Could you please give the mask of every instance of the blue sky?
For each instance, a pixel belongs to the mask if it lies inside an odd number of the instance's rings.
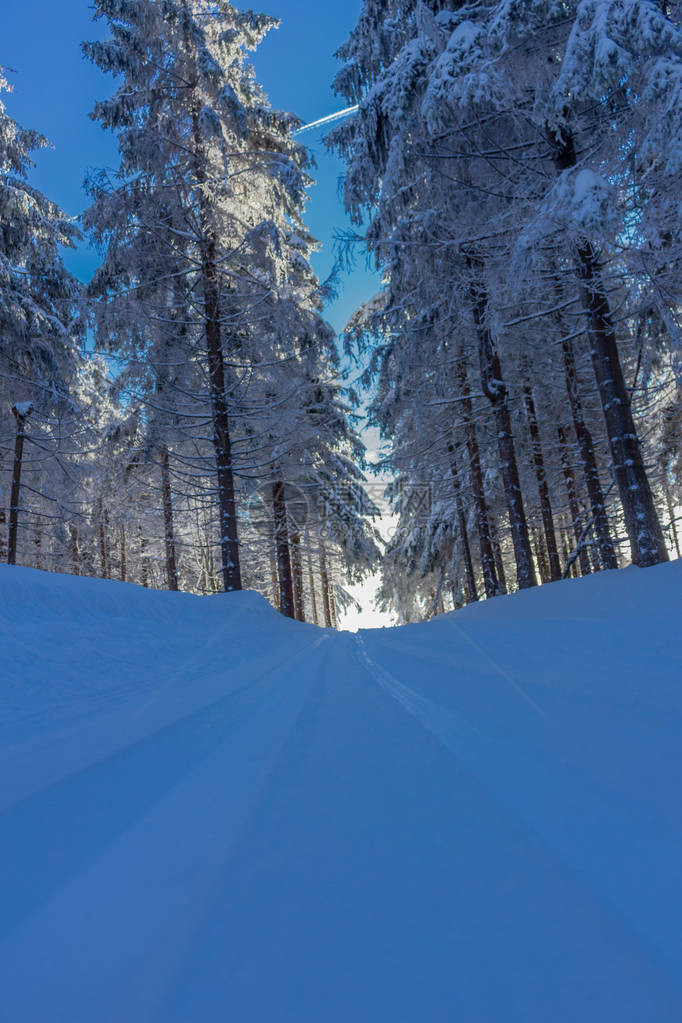
[[[3,96],[8,112],[24,126],[34,128],[45,134],[56,148],[40,153],[30,181],[74,216],[86,205],[81,183],[88,168],[117,165],[115,140],[87,117],[96,100],[111,93],[113,81],[81,57],[80,41],[101,36],[104,26],[92,22],[93,7],[85,0],[5,0],[0,18],[0,63],[16,72],[9,75],[15,92]],[[254,58],[257,75],[275,107],[292,110],[307,123],[324,116],[346,105],[332,92],[331,84],[338,65],[333,53],[348,35],[360,12],[361,0],[319,3],[314,0],[274,0],[256,7],[281,19],[282,26],[268,36]],[[333,265],[333,233],[348,226],[338,188],[344,165],[325,150],[320,129],[302,137],[319,162],[306,221],[324,247],[315,259],[315,269],[323,279]],[[356,270],[344,278],[341,297],[326,310],[329,320],[340,331],[355,308],[377,290],[378,281],[361,260]],[[87,280],[97,259],[84,245],[77,254],[68,254],[69,269]]]

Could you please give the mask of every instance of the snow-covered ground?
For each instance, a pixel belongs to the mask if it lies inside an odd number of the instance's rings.
[[[682,1020],[682,818],[679,807],[682,766],[682,563],[645,571],[633,569],[537,589],[402,629],[336,634],[284,620],[252,593],[202,598],[0,567],[0,647],[2,654],[0,784],[0,1017],[4,1023],[434,1023],[596,1021],[659,1023]]]

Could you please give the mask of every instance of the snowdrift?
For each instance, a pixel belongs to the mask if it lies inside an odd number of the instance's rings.
[[[341,1021],[662,1021],[682,1019],[682,828],[678,806],[682,759],[682,563],[646,570],[632,569],[554,585],[481,604],[423,625],[346,635],[286,621],[253,592],[207,598],[146,591],[133,586],[0,566],[0,640],[4,664],[0,704],[0,1017],[10,1023],[89,1023]]]

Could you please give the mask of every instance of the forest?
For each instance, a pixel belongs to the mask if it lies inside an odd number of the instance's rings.
[[[42,0],[1,9],[0,206],[0,1023],[680,1023],[682,1019],[682,816],[679,811],[682,744],[682,0],[272,0],[268,15],[219,0]]]
[[[94,0],[95,16],[107,38],[83,44],[83,56],[109,77],[91,116],[117,142],[118,167],[86,172],[83,215],[75,221],[29,182],[33,157],[48,141],[0,111],[0,560],[53,572],[124,580],[152,588],[205,593],[257,589],[285,616],[333,627],[351,600],[347,585],[378,574],[380,604],[406,623],[512,591],[632,564],[647,568],[680,555],[682,216],[682,5],[651,0],[497,0],[474,5],[447,0],[365,0],[356,26],[339,51],[335,90],[347,113],[330,129],[326,145],[344,160],[343,197],[355,228],[338,235],[338,273],[321,283],[310,264],[318,243],[306,225],[306,205],[316,175],[299,116],[273,109],[252,68],[251,55],[278,21],[220,0]],[[343,265],[369,258],[381,273],[381,290],[354,313],[340,339],[324,316]],[[62,254],[84,238],[97,248],[99,266],[87,282],[67,272]],[[395,528],[383,539],[374,471],[385,484]],[[365,432],[378,427],[386,446],[379,466],[367,464]],[[0,71],[0,88],[12,88],[11,71]]]

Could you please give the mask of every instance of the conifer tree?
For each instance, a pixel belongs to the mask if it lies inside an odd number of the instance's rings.
[[[329,142],[346,157],[345,202],[385,275],[385,289],[356,332],[376,351],[367,380],[378,387],[371,413],[393,445],[392,468],[406,479],[425,479],[434,489],[434,506],[428,523],[407,525],[388,553],[426,599],[439,590],[431,575],[447,579],[454,543],[457,585],[468,597],[496,592],[512,546],[518,585],[619,564],[614,542],[622,523],[635,564],[649,565],[668,557],[657,509],[665,499],[666,480],[656,476],[662,409],[673,393],[679,317],[680,211],[676,201],[681,132],[678,103],[682,71],[679,5],[582,0],[570,4],[489,2],[472,8],[425,0],[366,1],[354,32],[338,53],[343,63],[335,87],[359,112],[334,129]],[[413,599],[400,579],[405,607]],[[576,550],[561,550],[568,533]],[[479,544],[469,542],[476,521]],[[443,480],[457,480],[447,494]]]
[[[12,528],[11,548],[2,552],[15,560],[22,536],[27,532],[41,560],[42,532],[46,521],[51,531],[62,523],[69,474],[63,472],[79,428],[78,409],[74,399],[81,359],[82,323],[79,304],[80,286],[64,266],[59,248],[72,246],[78,234],[76,227],[56,205],[27,182],[34,151],[49,144],[35,131],[22,128],[8,114],[0,99],[0,476],[0,518]],[[10,476],[21,477],[21,487],[13,487],[16,499],[8,510]],[[0,68],[0,93],[10,87]],[[18,442],[21,438],[21,465],[17,464]]]
[[[121,162],[115,178],[101,171],[87,181],[92,203],[84,219],[105,256],[89,288],[98,347],[116,358],[116,387],[122,398],[138,408],[145,476],[155,469],[162,508],[168,585],[178,585],[197,534],[181,539],[187,512],[201,517],[202,578],[213,578],[210,553],[215,537],[220,551],[223,589],[237,589],[243,584],[269,588],[274,563],[303,590],[302,542],[296,527],[286,519],[289,491],[301,487],[313,507],[322,465],[340,489],[347,483],[339,471],[344,444],[360,449],[334,386],[336,355],[334,334],[321,316],[323,293],[309,263],[315,243],[303,224],[309,163],[308,152],[291,137],[297,118],[270,108],[246,58],[276,21],[219,0],[142,0],[124,4],[100,0],[96,15],[107,20],[112,38],[84,46],[89,58],[121,78],[114,96],[98,104],[93,116],[118,136]],[[369,501],[360,495],[354,508],[353,535],[362,536]],[[253,492],[265,499],[271,519],[248,515]],[[361,489],[361,477],[347,459],[342,472]],[[283,610],[292,610],[290,578],[277,587],[286,595]],[[371,542],[366,549],[365,569],[377,551]],[[305,602],[299,593],[299,616]]]

